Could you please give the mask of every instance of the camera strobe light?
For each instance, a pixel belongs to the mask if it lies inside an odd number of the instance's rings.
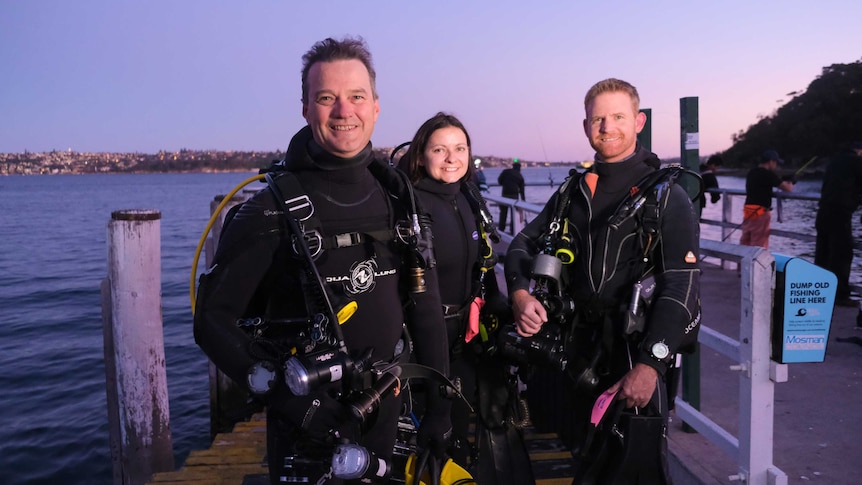
[[[355,479],[367,479],[371,478],[382,479],[386,478],[390,472],[390,465],[386,460],[378,457],[362,446],[355,444],[341,444],[336,449],[331,460],[332,474],[337,478],[348,480]]]

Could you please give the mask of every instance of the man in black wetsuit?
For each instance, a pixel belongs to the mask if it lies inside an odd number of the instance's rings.
[[[692,343],[699,322],[698,218],[683,187],[670,184],[670,190],[654,191],[641,183],[655,175],[661,161],[636,141],[646,119],[639,111],[639,96],[633,85],[617,79],[607,79],[591,87],[585,98],[584,130],[596,152],[596,162],[587,174],[570,179],[550,200],[541,213],[516,236],[508,249],[505,265],[506,280],[519,334],[532,337],[554,320],[563,329],[569,360],[564,372],[569,376],[562,412],[553,424],[578,459],[574,484],[631,483],[667,484],[666,435],[668,404],[664,376],[681,346]],[[638,448],[615,453],[611,432],[588,439],[591,409],[601,392],[616,392],[615,406],[634,408],[642,415],[660,416],[654,433],[626,436],[624,446]],[[575,255],[573,262],[561,265],[560,285],[564,296],[575,303],[569,313],[548,310],[531,292],[531,275],[536,260],[555,255],[560,246]],[[625,331],[635,284],[645,282],[647,274],[655,275],[655,292],[642,329],[632,334]],[[634,210],[628,217],[618,218],[620,204],[641,191],[653,192],[656,204],[645,203],[639,207],[659,209],[656,226],[644,231],[645,211]],[[540,390],[528,381],[528,391],[548,400],[553,385]],[[555,220],[562,194],[568,194],[570,201],[560,220]],[[606,447],[594,446],[603,441]]]
[[[862,140],[851,145],[850,150],[835,157],[828,164],[824,175],[815,226],[817,231],[815,254],[815,264],[835,273],[838,283],[836,294],[836,304],[844,306],[858,306],[858,302],[851,298],[849,282],[853,251],[852,217],[862,200]]]
[[[345,354],[365,366],[406,361],[403,322],[410,328],[417,361],[448,375],[448,347],[433,259],[429,254],[430,230],[411,231],[412,204],[405,183],[386,162],[373,158],[370,138],[380,110],[370,54],[361,39],[328,40],[316,43],[303,57],[302,86],[302,114],[308,124],[293,136],[282,167],[286,172],[275,179],[276,192],[270,185],[246,202],[224,228],[211,269],[201,279],[194,322],[195,340],[218,368],[267,404],[267,450],[271,483],[316,481],[326,474],[336,438],[349,440],[384,458],[392,457],[402,400],[396,389],[387,389],[372,416],[363,423],[349,416],[344,402],[372,376],[350,380],[350,366],[326,367],[322,385],[303,395],[288,386],[297,368],[284,365],[295,353],[309,364]],[[449,404],[439,393],[430,392],[418,437],[420,447],[441,455],[450,429]],[[290,216],[296,218],[310,247],[306,254],[293,234],[285,234],[286,220],[281,204],[276,204],[274,193],[281,192]],[[327,299],[333,303],[335,313],[347,301],[356,302],[356,311],[340,326],[327,319]],[[424,267],[424,280],[410,278],[410,272],[419,273]],[[307,195],[309,205],[292,202]],[[338,346],[338,328],[346,346]],[[297,194],[290,178],[297,182],[301,193]],[[334,477],[324,483],[343,483]],[[302,255],[313,253],[313,263]],[[255,322],[241,329],[240,322]]]

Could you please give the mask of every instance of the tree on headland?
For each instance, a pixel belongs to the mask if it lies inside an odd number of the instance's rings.
[[[722,154],[726,166],[749,166],[766,149],[776,149],[788,163],[788,168],[800,166],[813,157],[829,156],[846,147],[848,143],[862,139],[862,60],[847,64],[835,64],[823,68],[821,75],[814,79],[805,91],[788,93],[792,98],[772,115],[761,119],[755,124],[733,136],[733,145]]]

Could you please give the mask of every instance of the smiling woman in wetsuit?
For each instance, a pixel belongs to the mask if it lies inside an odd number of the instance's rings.
[[[431,215],[440,291],[450,346],[450,369],[453,377],[461,380],[462,392],[479,414],[479,432],[499,433],[496,441],[513,437],[521,444],[520,431],[510,429],[512,403],[517,401],[517,388],[512,386],[514,378],[508,371],[507,363],[487,355],[488,343],[476,334],[478,306],[472,304],[477,297],[486,303],[485,310],[508,308],[505,296],[498,289],[494,269],[496,261],[486,236],[495,236],[493,222],[477,187],[471,181],[473,174],[470,137],[462,123],[454,116],[441,112],[429,119],[418,129],[398,167],[409,175],[423,208]],[[512,458],[510,449],[505,460],[497,460],[493,449],[483,450],[481,438],[474,441],[480,444],[477,451],[473,451],[468,441],[469,411],[465,403],[457,401],[453,404],[452,417],[454,442],[449,451],[454,460],[470,471],[479,483],[527,483],[510,481],[519,478],[513,469],[520,461]],[[489,395],[503,396],[502,401],[491,404]],[[526,465],[519,467],[529,472],[528,457]],[[471,307],[474,313],[471,326]],[[485,440],[489,446],[494,440]]]

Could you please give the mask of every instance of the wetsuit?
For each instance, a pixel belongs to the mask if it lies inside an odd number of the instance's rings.
[[[835,273],[838,281],[836,300],[848,300],[850,296],[849,279],[853,253],[852,215],[859,206],[862,195],[862,158],[854,152],[838,156],[829,163],[824,175],[815,226],[817,231],[815,254],[815,264]]]
[[[194,325],[196,341],[217,367],[237,383],[246,385],[248,369],[263,358],[285,360],[294,344],[295,332],[287,325],[273,325],[264,332],[265,342],[256,340],[236,323],[239,318],[260,317],[268,320],[306,317],[308,288],[301,285],[302,265],[282,233],[284,222],[269,188],[265,188],[244,204],[222,233],[211,270],[201,281]],[[427,292],[407,295],[406,245],[391,239],[363,237],[361,243],[325,250],[316,258],[315,265],[335,301],[354,300],[358,305],[355,314],[340,327],[353,360],[370,350],[372,361],[393,361],[405,319],[411,332],[418,362],[436,368],[448,376],[448,354],[435,269],[426,269]],[[314,142],[308,126],[293,136],[286,155],[286,168],[295,175],[312,204],[322,238],[331,239],[338,234],[364,235],[394,228],[396,221],[408,218],[408,196],[397,191],[397,176],[384,162],[373,159],[370,144],[355,158],[341,159],[326,152]],[[390,393],[381,404],[376,420],[365,430],[346,418],[345,407],[336,399],[342,383],[337,382],[304,396],[293,396],[287,388],[279,366],[273,390],[266,396],[268,427],[268,451],[271,480],[275,483],[294,472],[284,470],[284,457],[294,455],[327,463],[332,451],[326,440],[328,429],[336,429],[343,435],[383,457],[392,456],[401,399]],[[430,414],[448,424],[448,404],[432,394],[427,404]],[[282,188],[287,199],[301,194],[289,194]]]
[[[583,447],[591,408],[598,395],[619,380],[637,363],[644,363],[657,369],[661,381],[671,360],[658,361],[649,351],[654,343],[665,342],[672,357],[693,332],[692,322],[699,309],[699,273],[696,256],[699,250],[699,228],[695,213],[684,189],[674,184],[659,201],[658,241],[650,259],[657,282],[656,294],[646,320],[645,330],[639,338],[627,339],[623,334],[623,322],[631,297],[633,285],[644,274],[643,253],[644,241],[639,233],[639,217],[629,218],[614,231],[607,222],[633,187],[660,164],[656,156],[639,145],[634,154],[625,160],[614,163],[596,162],[594,170],[598,177],[593,197],[585,176],[577,179],[566,216],[569,224],[576,259],[572,264],[563,266],[564,291],[574,299],[575,313],[566,324],[571,326],[568,342],[569,363],[564,405],[550,411],[564,414],[546,422],[557,430],[566,443],[578,450]],[[506,257],[505,274],[510,295],[518,289],[529,289],[533,258],[540,250],[540,237],[546,230],[561,193],[557,192],[537,217],[513,240]],[[666,420],[668,411],[665,384],[659,381],[651,402]],[[599,375],[598,384],[593,386],[577,384],[587,367]],[[549,391],[528,383],[528,392],[548,395]],[[588,459],[579,464],[576,476],[583,474],[591,465]],[[666,438],[647,446],[666,449]],[[648,470],[647,477],[666,473],[662,470]],[[531,400],[531,415],[540,414],[532,405],[541,399]]]
[[[501,195],[508,198],[525,200],[525,182],[523,176],[520,172],[520,164],[516,164],[511,168],[503,170],[498,177],[498,183],[502,186]],[[498,226],[500,230],[505,230],[508,217],[508,213],[509,207],[505,205],[500,205],[500,214]]]
[[[487,352],[487,346],[497,335],[492,333],[487,343],[481,336],[472,336],[468,343],[465,338],[469,321],[470,304],[477,295],[485,300],[485,311],[495,313],[502,321],[507,318],[503,313],[510,313],[507,300],[498,288],[494,268],[490,267],[480,282],[480,269],[483,264],[494,264],[480,258],[489,251],[481,239],[477,201],[467,194],[466,182],[445,184],[424,176],[416,184],[417,194],[432,218],[441,294],[445,310],[450,349],[452,375],[460,380],[463,392],[477,414],[473,444],[469,444],[470,410],[463,401],[456,401],[452,408],[453,445],[448,452],[458,464],[469,469],[478,483],[493,483],[501,485],[517,485],[534,482],[522,433],[511,424],[518,397],[517,384],[509,371],[510,363]]]
[[[441,299],[447,308],[447,316],[454,316],[458,311],[467,309],[468,301],[474,294],[474,283],[477,279],[477,265],[480,243],[476,219],[471,206],[461,190],[461,183],[444,184],[425,176],[416,183],[416,192],[423,206],[432,217],[432,229],[435,239],[435,253],[437,257],[437,270],[440,287]],[[455,323],[452,318],[446,318],[450,336],[454,339]]]

